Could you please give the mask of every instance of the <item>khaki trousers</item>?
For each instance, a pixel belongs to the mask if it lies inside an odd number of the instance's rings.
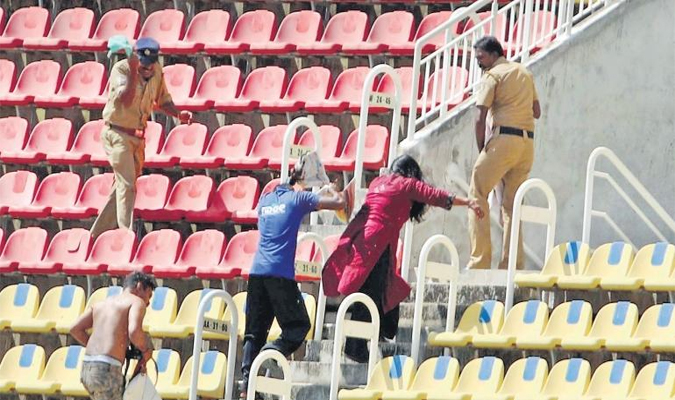
[[[105,124],[101,134],[101,140],[113,171],[114,175],[113,187],[107,202],[91,228],[91,235],[95,238],[102,233],[108,230],[119,228],[131,229],[133,218],[133,213],[136,194],[136,180],[141,174],[144,161],[144,139],[116,131]]]
[[[497,134],[487,143],[485,148],[479,155],[473,169],[470,190],[470,197],[476,198],[482,209],[486,211],[486,216],[481,220],[477,219],[472,211],[469,211],[469,228],[471,247],[471,257],[467,268],[480,269],[491,269],[492,255],[489,211],[487,198],[490,191],[503,179],[504,185],[502,205],[502,211],[504,227],[504,234],[503,247],[499,266],[500,270],[508,267],[509,243],[511,229],[512,213],[515,194],[520,185],[528,178],[533,162],[533,139],[512,135]],[[522,233],[519,238],[517,267],[522,269],[524,264]]]

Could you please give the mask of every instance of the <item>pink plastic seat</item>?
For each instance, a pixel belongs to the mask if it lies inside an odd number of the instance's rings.
[[[255,230],[239,232],[230,240],[220,263],[216,267],[197,266],[196,271],[196,275],[202,279],[230,279],[240,275],[244,271],[247,275],[252,264],[254,255],[257,249],[259,237],[259,232]]]
[[[340,239],[340,235],[338,234],[336,235],[331,235],[323,238],[324,242],[326,246],[327,254],[323,256],[326,261],[328,258],[336,249]],[[313,254],[313,262],[321,262],[321,253],[318,249]]]
[[[217,101],[228,101],[236,99],[240,91],[242,85],[241,70],[235,66],[229,66],[225,65],[211,68],[205,71],[200,80],[192,97],[175,100],[174,102],[178,108],[193,111],[205,111],[212,108]]]
[[[85,262],[79,263],[64,263],[62,267],[62,272],[71,275],[99,275],[106,272],[109,265],[128,264],[134,254],[137,245],[135,233],[131,230],[125,229],[114,229],[102,233],[95,241],[90,253]]]
[[[368,26],[368,17],[366,13],[361,11],[347,11],[335,14],[330,20],[326,26],[323,36],[319,42],[306,44],[300,44],[296,47],[296,51],[300,54],[309,55],[332,55],[341,51],[343,46],[349,44],[362,43],[366,37]]]
[[[27,65],[23,70],[18,80],[14,89],[11,93],[0,94],[0,106],[24,106],[30,104],[36,96],[47,96],[54,95],[61,82],[61,67],[59,63],[51,60],[34,61]]]
[[[227,41],[205,44],[204,51],[208,54],[238,54],[248,51],[251,45],[255,43],[266,43],[270,42],[276,31],[276,18],[273,12],[266,10],[247,11],[237,19],[232,30],[232,33]]]
[[[376,170],[385,166],[388,154],[389,142],[389,133],[387,128],[379,125],[370,125],[366,127],[366,134],[364,148],[364,156],[363,165],[365,169]],[[355,161],[357,149],[358,133],[358,128],[349,135],[342,153],[339,158],[329,159],[325,160],[324,164],[327,171],[352,171],[355,167]]]
[[[401,104],[402,102],[401,108],[403,113],[408,113],[410,108],[411,96],[413,92],[412,86],[413,72],[412,67],[400,67],[395,70],[400,78],[402,88]],[[393,96],[395,92],[394,80],[388,75],[384,75],[380,81],[376,90],[378,92],[387,94]],[[420,89],[422,86],[422,81],[421,78],[418,82],[418,86],[416,90],[414,90],[415,95],[419,100],[420,93]],[[374,107],[370,106],[370,112],[384,112],[388,110],[381,107]]]
[[[28,121],[23,118],[22,117],[8,117],[0,118],[0,155],[4,152],[15,153],[20,152],[25,146],[28,140],[29,134],[28,125]]]
[[[276,178],[269,181],[263,188],[261,192],[252,209],[248,211],[240,211],[236,212],[234,217],[239,224],[243,225],[247,224],[251,225],[253,224],[257,224],[258,217],[256,207],[260,197],[272,191],[281,183],[279,178]]]
[[[196,83],[195,68],[186,64],[174,64],[163,68],[164,79],[168,90],[174,102],[180,102],[188,99],[195,90]]]
[[[179,125],[172,129],[168,136],[160,153],[147,158],[145,161],[145,167],[163,168],[177,165],[183,157],[199,157],[204,151],[208,134],[208,130],[205,125],[198,123],[193,123],[188,125]]]
[[[254,43],[249,47],[252,54],[269,55],[275,55],[286,54],[295,51],[296,47],[301,44],[307,45],[316,43],[321,36],[323,26],[321,14],[314,11],[305,10],[290,13],[282,20],[274,40],[270,42]]]
[[[78,105],[82,108],[85,109],[103,109],[108,100],[109,82],[107,82],[101,94],[90,96],[80,96]]]
[[[163,265],[154,265],[152,271],[154,276],[161,278],[186,278],[194,276],[195,270],[199,267],[213,267],[217,266],[222,257],[227,245],[227,241],[225,236],[221,231],[211,229],[196,232],[188,237],[183,246],[177,261],[173,264]]]
[[[295,73],[290,82],[285,95],[282,99],[277,100],[273,99],[261,101],[259,107],[262,112],[294,112],[304,108],[306,102],[320,103],[326,100],[330,92],[331,86],[331,74],[330,70],[324,67],[318,66],[316,67],[304,68]]]
[[[387,51],[391,45],[401,44],[406,45],[410,43],[414,33],[414,16],[409,11],[393,11],[384,13],[377,18],[374,23],[366,41],[359,43],[348,43],[343,45],[342,49],[342,53],[364,55],[380,54]]]
[[[257,108],[262,101],[276,100],[280,99],[286,89],[287,83],[286,70],[282,68],[274,66],[267,66],[269,67],[258,68],[252,71],[246,79],[240,94],[236,99],[224,100],[216,101],[214,105],[215,109],[220,112],[248,112]]]
[[[33,202],[27,206],[9,206],[9,214],[15,218],[44,218],[48,217],[53,207],[72,207],[78,197],[81,187],[81,179],[79,175],[69,172],[61,172],[54,174],[48,175],[40,184]]]
[[[1,6],[0,8],[0,32],[3,32],[5,27],[5,11]]]
[[[319,153],[321,160],[333,159],[338,156],[341,134],[340,128],[332,125],[322,125],[318,127],[321,138],[321,149]],[[314,137],[315,136],[308,130],[303,133],[298,142],[299,147],[300,146],[313,148],[315,144]],[[270,160],[268,164],[270,169],[279,170],[281,169],[281,159]],[[292,157],[289,161],[289,167],[295,165],[296,159]]]
[[[464,92],[468,84],[468,71],[460,67],[453,66],[448,69],[446,97],[449,98],[449,107],[454,107],[468,97],[468,92]],[[426,105],[427,110],[431,104],[436,105],[441,103],[442,95],[443,69],[433,72],[430,78],[426,90],[426,101],[424,104],[425,93],[421,93],[421,99],[420,106]]]
[[[403,42],[391,44],[388,49],[388,52],[395,55],[412,55],[414,52],[414,48],[415,42],[451,17],[453,11],[441,11],[432,13],[423,18],[419,25],[412,42]],[[436,49],[439,45],[443,45],[445,38],[444,33],[440,33],[429,42],[422,49],[423,53],[427,53]],[[453,27],[455,33],[460,33],[459,27],[460,27],[459,23]]]
[[[60,232],[55,235],[51,241],[44,257],[41,261],[33,262],[21,262],[18,267],[19,272],[27,274],[54,274],[60,272],[64,264],[80,264],[85,262],[93,243],[91,236],[88,230],[80,228],[72,228]]]
[[[134,213],[143,219],[148,219],[149,216],[162,211],[168,199],[172,186],[170,180],[167,176],[158,174],[151,174],[147,175],[143,175],[137,179],[136,186],[136,197],[134,207]]]
[[[162,210],[152,211],[146,210],[143,218],[158,221],[173,221],[178,220],[185,216],[187,212],[200,212],[208,209],[214,186],[213,178],[201,175],[197,175],[182,178],[177,182],[172,189],[166,204]]]
[[[0,160],[6,163],[32,164],[44,160],[48,154],[65,152],[70,146],[73,140],[73,130],[71,121],[63,118],[53,118],[44,120],[36,125],[31,133],[27,143],[24,149],[18,152],[4,151],[0,154]]]
[[[182,241],[180,233],[171,229],[163,229],[149,232],[141,241],[132,262],[128,264],[108,265],[107,272],[112,275],[125,275],[133,271],[140,271],[146,273],[150,273],[154,266],[169,265],[173,264],[176,260],[182,247]]]
[[[101,134],[104,124],[104,120],[95,120],[87,123],[82,126],[79,131],[70,150],[61,152],[51,152],[47,154],[46,159],[48,163],[58,165],[79,165],[89,163],[95,166],[108,166],[109,162],[105,153],[103,145],[101,142]]]
[[[16,171],[14,172],[9,172],[0,177],[0,214],[7,214],[10,207],[22,207],[29,206],[33,200],[38,186],[38,179],[35,173],[28,171]]]
[[[164,129],[162,125],[154,121],[148,121],[146,128],[144,132],[145,146],[145,158],[147,159],[155,155],[159,154],[160,149],[164,146]]]
[[[151,13],[145,20],[142,26],[138,37],[150,37],[156,40],[160,45],[161,52],[165,43],[174,43],[183,37],[185,26],[185,16],[182,11],[174,9],[163,9]]]
[[[187,212],[185,218],[192,222],[206,222],[221,223],[229,219],[235,220],[234,216],[239,212],[246,212],[254,209],[259,195],[260,188],[257,180],[250,176],[242,176],[228,178],[222,182],[213,194],[208,209],[198,212]]]
[[[246,157],[252,146],[253,140],[253,135],[251,126],[240,124],[220,126],[213,134],[206,150],[203,155],[192,157],[180,157],[180,166],[183,168],[218,168],[224,165],[225,160],[232,159],[238,159]]]
[[[343,71],[336,80],[329,98],[327,100],[311,101],[306,102],[304,109],[311,113],[327,113],[342,112],[348,110],[355,112],[359,112],[362,92],[366,76],[370,72],[370,67],[355,67]],[[377,88],[378,80],[373,81],[373,89]]]
[[[13,61],[5,59],[0,59],[0,97],[4,96],[10,93],[14,89],[16,82],[16,67]]]
[[[136,10],[128,8],[123,8],[119,9],[114,9],[107,12],[102,16],[94,33],[90,39],[70,40],[68,46],[70,50],[79,51],[105,51],[107,47],[107,43],[109,38],[115,35],[121,35],[131,39],[137,39],[140,28],[140,14]]]
[[[106,70],[105,65],[94,61],[88,61],[82,63],[74,64],[66,73],[60,88],[58,92],[54,95],[40,95],[35,97],[34,102],[36,106],[44,108],[71,107],[77,105],[82,97],[86,98],[99,96],[106,84]]]
[[[40,7],[25,7],[18,9],[11,14],[5,28],[4,32],[0,38],[0,49],[5,49],[18,48],[22,46],[25,39],[30,38],[41,38],[46,36],[50,27],[50,17],[48,9]]]
[[[64,10],[57,15],[51,28],[46,38],[38,37],[28,38],[24,39],[23,48],[34,50],[53,50],[66,49],[70,40],[86,40],[91,36],[94,31],[94,12],[86,8],[78,7]]]
[[[51,211],[52,217],[63,219],[84,219],[93,217],[99,214],[102,209],[105,205],[111,192],[114,181],[114,173],[102,173],[104,174],[95,175],[88,179],[84,184],[81,192],[75,205],[71,207],[53,207]]]
[[[9,237],[0,256],[0,273],[8,273],[17,271],[18,267],[23,264],[36,263],[42,259],[47,247],[48,237],[47,231],[39,227],[30,227],[16,230]]]
[[[165,42],[161,44],[161,52],[169,54],[192,54],[204,49],[205,44],[216,44],[226,41],[231,29],[230,20],[230,15],[227,11],[216,9],[199,12],[191,21],[183,39],[172,42]]]
[[[283,144],[283,138],[288,125],[278,125],[263,129],[256,138],[249,154],[243,158],[230,158],[225,160],[225,167],[231,169],[257,170],[265,168],[271,160],[280,160],[281,156],[281,151]]]

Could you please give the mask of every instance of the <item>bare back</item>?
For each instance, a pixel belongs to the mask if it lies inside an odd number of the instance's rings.
[[[121,361],[125,359],[125,352],[129,342],[129,312],[132,307],[141,307],[145,310],[145,305],[140,298],[132,294],[124,292],[118,295],[110,297],[92,307],[93,318],[92,333],[87,344],[86,354],[91,355],[107,355]]]

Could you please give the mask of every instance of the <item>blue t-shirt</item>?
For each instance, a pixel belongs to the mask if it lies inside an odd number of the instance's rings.
[[[257,210],[258,214],[258,227],[260,235],[259,243],[249,275],[280,277],[290,279],[295,279],[294,266],[298,232],[301,222],[305,215],[315,210],[319,202],[319,196],[313,193],[304,191],[296,192],[288,185],[279,185],[271,192],[265,195],[260,199]]]

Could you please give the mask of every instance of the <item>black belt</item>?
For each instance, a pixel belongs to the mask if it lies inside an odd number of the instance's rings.
[[[503,134],[519,136],[524,136],[524,132],[527,132],[527,136],[531,139],[535,138],[534,137],[534,132],[532,131],[525,131],[527,130],[517,128],[501,126],[499,129],[500,134]]]

